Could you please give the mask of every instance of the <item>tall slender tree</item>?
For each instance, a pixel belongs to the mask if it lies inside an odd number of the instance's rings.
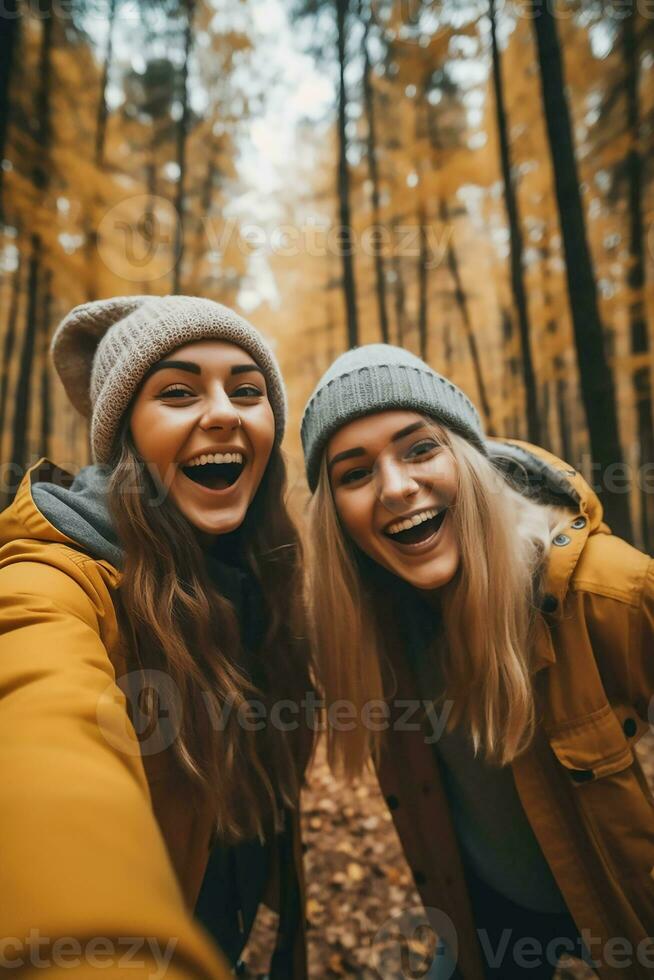
[[[616,534],[631,540],[632,528],[628,494],[624,492],[603,493],[604,479],[625,471],[619,433],[614,382],[606,353],[596,285],[586,231],[569,108],[565,88],[564,68],[555,18],[548,4],[542,4],[533,19],[540,71],[540,80],[566,263],[566,274],[583,400],[593,459],[602,474],[599,486],[607,519]]]
[[[451,275],[454,286],[454,296],[456,305],[460,313],[479,396],[479,400],[486,431],[488,435],[493,436],[497,434],[482,368],[477,340],[469,312],[467,300],[460,273],[458,258],[450,236],[447,247],[446,254],[447,265]],[[439,217],[445,228],[452,220],[448,207],[442,196],[439,200]]]
[[[15,398],[15,407],[12,434],[12,461],[20,471],[26,465],[30,431],[33,370],[39,330],[42,325],[39,292],[41,284],[44,247],[40,226],[36,224],[30,236],[30,251],[27,279],[27,311]],[[40,10],[41,37],[38,76],[35,100],[35,152],[32,179],[40,205],[44,202],[50,178],[50,168],[48,160],[51,143],[51,108],[50,95],[52,88],[52,54],[55,19],[51,0],[41,0]]]
[[[393,282],[393,291],[396,334],[396,345],[404,346],[406,331],[406,292],[401,257],[394,246],[391,259]],[[391,228],[394,242],[397,241],[397,221],[393,220]]]
[[[418,330],[420,357],[424,360],[428,359],[429,337],[428,304],[428,275],[429,249],[427,237],[427,212],[422,200],[418,207],[417,214],[419,241],[418,266]]]
[[[2,361],[0,365],[0,440],[6,429],[9,380],[10,367],[14,353],[17,337],[17,329],[19,306],[21,294],[23,265],[22,252],[19,250],[17,266],[12,275],[11,292],[3,342]]]
[[[486,431],[491,436],[497,434],[482,368],[477,340],[469,312],[467,299],[460,272],[458,257],[453,244],[453,236],[449,234],[445,255],[447,267],[453,283],[454,301],[460,315],[479,396],[479,400]],[[424,98],[424,105],[427,133],[435,171],[440,169],[445,148],[439,134],[435,113],[427,98]],[[453,222],[453,216],[443,195],[439,192],[437,200],[438,217],[443,228],[449,228]],[[427,93],[428,80],[424,85],[424,93]]]
[[[173,294],[179,294],[181,286],[183,269],[185,238],[186,184],[187,144],[190,126],[191,113],[189,83],[189,67],[193,43],[193,25],[196,0],[184,0],[184,39],[183,43],[184,59],[180,76],[180,98],[182,109],[177,129],[176,148],[176,159],[178,167],[178,175],[175,199],[175,210],[177,218],[174,246],[175,264],[173,268]]]
[[[527,297],[524,280],[523,263],[524,245],[516,192],[514,185],[506,106],[502,73],[501,57],[497,37],[497,20],[495,0],[489,0],[489,10],[494,94],[505,207],[510,239],[510,269],[512,290],[520,337],[522,372],[524,387],[528,439],[539,445],[542,436],[531,347],[531,332]]]
[[[15,59],[15,54],[19,39],[19,15],[18,0],[3,0],[0,35],[0,219],[3,214],[3,178],[4,170],[1,164],[4,159],[9,126],[10,104],[10,88]]]
[[[366,156],[371,190],[372,218],[375,228],[381,228],[380,183],[378,156],[377,126],[374,88],[372,82],[372,65],[369,50],[369,34],[371,19],[371,14],[363,14],[364,22],[364,35],[362,41],[363,63],[362,88],[367,128],[366,135]],[[375,289],[381,341],[385,343],[389,343],[389,322],[387,306],[384,262],[379,241],[376,241],[374,252]]]
[[[338,145],[337,186],[341,232],[341,249],[343,286],[346,316],[347,342],[349,347],[356,346],[359,341],[358,319],[353,250],[350,175],[347,154],[348,145],[346,128],[347,122],[347,107],[348,101],[345,77],[347,61],[347,38],[348,34],[349,0],[333,0],[335,7],[337,34],[338,74],[339,74],[337,123]]]
[[[630,140],[625,169],[628,200],[628,233],[629,261],[627,275],[629,299],[630,346],[632,355],[638,364],[633,371],[632,378],[636,411],[639,463],[641,467],[654,462],[654,445],[651,353],[644,294],[646,280],[643,208],[643,190],[644,166],[640,128],[640,54],[638,36],[638,10],[634,2],[623,19],[621,36],[627,116],[627,126]],[[646,491],[645,481],[641,481],[639,544],[649,552],[654,551],[654,493]]]
[[[41,293],[41,371],[40,394],[41,418],[39,452],[47,456],[49,452],[52,429],[50,366],[49,348],[52,299],[52,272],[49,268],[43,271],[43,281]]]
[[[107,94],[113,57],[114,39],[118,0],[108,0],[107,34],[102,63],[102,71],[99,92],[94,139],[93,163],[99,173],[104,167],[105,148],[108,114]],[[92,196],[85,237],[86,266],[87,272],[86,297],[89,301],[98,298],[98,217],[101,205],[100,195],[96,191]]]

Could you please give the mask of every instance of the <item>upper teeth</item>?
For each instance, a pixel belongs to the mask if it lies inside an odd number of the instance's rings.
[[[438,512],[436,509],[429,509],[397,522],[387,528],[387,533],[394,534],[407,530],[437,516]]]
[[[202,454],[188,461],[183,465],[190,466],[195,466],[204,465],[208,463],[236,463],[243,464],[243,457],[241,453],[236,452],[234,453],[226,453]]]

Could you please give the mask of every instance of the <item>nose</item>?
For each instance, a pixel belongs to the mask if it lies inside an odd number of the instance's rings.
[[[233,430],[241,425],[240,415],[223,387],[218,384],[211,394],[199,424],[201,429],[218,429]]]
[[[390,459],[378,462],[376,470],[376,489],[378,498],[385,508],[391,511],[402,511],[409,499],[419,492],[420,486],[412,476],[408,466],[399,460]]]

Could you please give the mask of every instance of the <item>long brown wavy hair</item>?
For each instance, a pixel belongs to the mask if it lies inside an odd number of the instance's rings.
[[[234,605],[212,582],[201,545],[191,525],[171,501],[136,450],[129,431],[129,416],[126,412],[110,467],[107,503],[124,552],[123,572],[116,599],[118,620],[135,676],[157,670],[169,677],[177,707],[172,723],[174,737],[163,737],[191,788],[209,794],[215,809],[217,831],[226,843],[264,835],[273,824],[278,805],[297,806],[303,769],[312,750],[312,740],[298,713],[298,726],[270,724],[270,709],[277,702],[300,704],[311,687],[308,646],[305,642],[301,597],[301,545],[285,503],[286,467],[280,448],[275,445],[259,487],[240,529],[219,539],[218,558],[223,540],[258,583],[263,615],[263,635],[247,669],[241,631]],[[138,710],[146,715],[148,731],[162,718],[160,695],[139,700]],[[264,706],[256,716],[248,714],[254,698]],[[165,704],[168,715],[175,705]],[[153,692],[146,685],[140,693]]]

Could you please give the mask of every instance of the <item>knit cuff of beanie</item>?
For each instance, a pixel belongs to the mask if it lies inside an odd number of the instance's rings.
[[[87,303],[73,309],[56,329],[51,346],[53,362],[71,402],[91,423],[91,445],[94,462],[109,462],[121,419],[148,370],[168,353],[190,342],[212,339],[233,343],[248,353],[263,372],[276,425],[275,440],[280,443],[284,432],[287,412],[285,388],[278,364],[270,346],[252,324],[227,307],[206,298],[176,296],[127,296]]]
[[[467,439],[483,454],[487,455],[482,426],[477,410],[461,389],[432,369],[427,364],[404,349],[384,344],[372,344],[350,350],[339,357],[320,380],[306,406],[301,425],[301,433],[307,477],[311,492],[315,491],[318,481],[322,455],[329,438],[345,424],[363,416],[393,409],[413,409],[442,423]]]

